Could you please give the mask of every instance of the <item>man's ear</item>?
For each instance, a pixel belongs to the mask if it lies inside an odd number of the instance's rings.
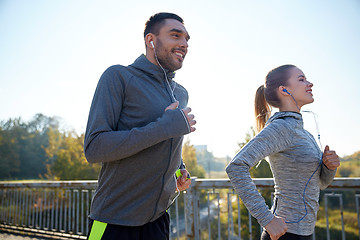
[[[146,46],[150,48],[150,49],[154,49],[154,44],[153,39],[154,41],[154,35],[152,33],[148,33],[145,37],[145,42]]]

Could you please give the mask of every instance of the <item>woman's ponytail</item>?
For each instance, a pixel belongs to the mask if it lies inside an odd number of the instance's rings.
[[[297,66],[288,64],[287,65],[283,65],[276,68],[270,71],[267,75],[265,79],[265,84],[260,86],[256,91],[255,100],[255,107],[256,131],[259,132],[263,129],[267,121],[271,115],[271,107],[279,108],[281,104],[280,100],[277,93],[279,86],[287,86],[287,82],[290,77],[289,69],[294,68]]]
[[[256,125],[255,129],[257,133],[261,131],[264,127],[271,114],[271,109],[265,98],[265,89],[264,85],[262,85],[257,89],[254,102],[255,108],[255,115]]]

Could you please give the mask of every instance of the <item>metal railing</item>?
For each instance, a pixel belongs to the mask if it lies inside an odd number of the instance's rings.
[[[43,181],[41,182],[0,182],[0,230],[4,231],[57,238],[72,239],[85,239],[88,231],[88,215],[92,197],[98,181]],[[202,179],[192,178],[191,187],[177,199],[169,211],[172,218],[170,230],[172,239],[259,239],[262,229],[247,211],[234,191],[229,179]],[[360,187],[360,178],[336,178],[330,186],[322,193],[320,201],[321,211],[325,211],[320,218],[324,221],[323,235],[328,239],[345,239],[348,235],[343,213],[355,215],[356,222],[351,224],[357,226],[357,232],[351,236],[359,240],[360,230],[359,195]],[[260,191],[270,199],[273,186],[273,179],[253,179]],[[335,214],[340,215],[342,226],[332,226],[329,220]],[[314,235],[313,239],[325,239],[319,236],[322,232],[318,229]]]
[[[98,181],[43,181],[41,182],[4,182],[0,183],[0,229],[12,232],[25,232],[31,235],[42,235],[51,237],[76,238],[85,239],[88,231],[88,214],[92,197]]]

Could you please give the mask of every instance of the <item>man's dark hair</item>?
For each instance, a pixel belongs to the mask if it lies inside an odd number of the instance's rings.
[[[174,19],[184,24],[183,19],[177,15],[172,13],[160,12],[150,17],[148,21],[146,22],[145,27],[144,34],[144,38],[148,33],[152,33],[156,35],[158,35],[161,28],[163,24],[165,19]]]

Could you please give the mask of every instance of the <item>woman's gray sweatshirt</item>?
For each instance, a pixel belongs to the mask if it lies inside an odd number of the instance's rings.
[[[249,211],[257,220],[261,226],[265,226],[273,219],[274,214],[285,219],[288,227],[288,232],[301,235],[309,235],[313,233],[319,204],[318,204],[320,189],[326,188],[332,181],[337,170],[329,170],[321,161],[322,157],[322,153],[312,135],[303,128],[303,122],[301,114],[293,112],[276,112],[268,121],[264,129],[243,147],[227,167],[226,171],[236,191]],[[258,164],[258,162],[268,156],[271,169],[274,177],[276,210],[274,205],[271,210],[266,204],[264,199],[258,191],[250,176],[249,169]],[[307,214],[300,222],[299,220],[306,214],[304,204],[303,195],[306,203]],[[309,180],[305,193],[304,192],[305,186]]]

